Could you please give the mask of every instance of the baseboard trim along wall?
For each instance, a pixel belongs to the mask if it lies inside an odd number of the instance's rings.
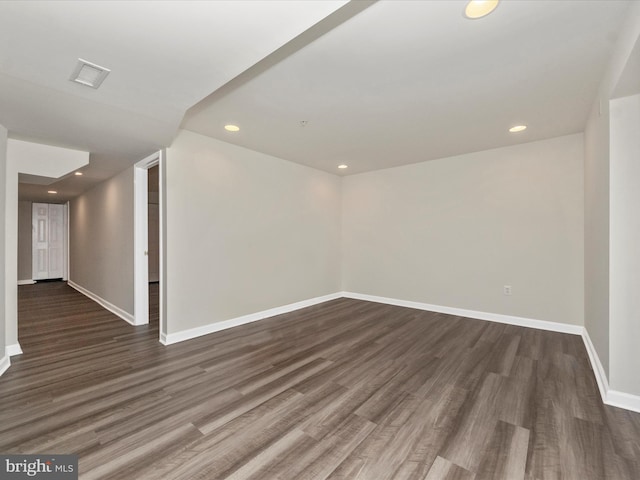
[[[608,390],[606,399],[605,404],[616,407],[640,413],[640,396],[629,394],[623,392],[612,390]]]
[[[484,320],[562,333],[578,335],[582,337],[601,396],[604,404],[640,413],[640,396],[633,395],[628,393],[611,390],[602,364],[585,327],[576,325],[552,322],[513,316],[468,310],[389,298],[349,292],[341,292],[343,297],[417,309],[460,316],[468,318]]]
[[[318,297],[258,312],[227,320],[169,334],[161,334],[160,342],[165,345],[169,345],[212,333],[242,325],[297,310],[342,297],[341,293],[335,293]]]
[[[584,329],[582,335],[583,340],[594,374],[603,402],[607,405],[607,399],[609,388],[607,377],[602,364],[586,329]]]
[[[608,380],[601,362],[594,346],[586,329],[584,329],[582,336],[591,364],[598,387],[600,391],[601,397],[604,404],[640,413],[640,396],[630,394],[623,392],[612,390],[609,385]]]
[[[17,284],[20,286],[21,285],[31,285],[36,283],[34,280],[30,279],[26,280],[18,280]]]
[[[577,335],[581,335],[583,330],[583,326],[539,320],[521,317],[499,314],[456,308],[390,298],[350,292],[342,292],[343,297],[361,300],[428,311],[447,314],[469,318],[489,321],[544,330]]]
[[[604,404],[640,413],[640,396],[617,391],[610,389],[604,369],[587,331],[583,326],[563,323],[552,322],[521,317],[456,308],[351,292],[339,292],[286,305],[227,320],[173,333],[160,335],[160,342],[164,345],[170,345],[212,333],[268,318],[339,298],[348,298],[428,311],[512,325],[581,336],[583,340],[601,396]],[[105,308],[133,325],[133,316],[98,296],[71,281],[67,281],[70,286],[100,304]],[[20,349],[19,345],[7,346],[7,354],[0,363],[0,374],[9,367],[9,355],[15,355],[13,347]]]
[[[130,324],[135,326],[134,316],[120,308],[92,292],[70,280],[67,280],[68,285],[89,298],[102,306],[106,309],[124,320]]]
[[[5,354],[10,357],[13,356],[22,354],[23,352],[19,343],[15,343],[17,344],[6,345],[5,350]]]
[[[4,374],[10,366],[10,359],[9,355],[5,355],[1,360],[0,358],[0,375]]]

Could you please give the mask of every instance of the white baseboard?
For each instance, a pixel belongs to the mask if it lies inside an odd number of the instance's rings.
[[[608,390],[607,395],[606,401],[604,403],[608,405],[628,410],[640,413],[640,396],[630,394],[614,390]]]
[[[609,388],[608,380],[605,371],[594,346],[585,327],[582,336],[583,340],[594,374],[601,396],[603,403],[607,404]]]
[[[230,328],[242,325],[300,309],[342,297],[342,293],[335,293],[286,305],[227,320],[169,334],[161,334],[160,342],[165,345],[169,345]]]
[[[6,355],[10,357],[13,356],[22,354],[23,352],[19,343],[15,343],[17,344],[8,345],[5,347],[5,351]]]
[[[563,333],[578,335],[582,334],[584,327],[577,325],[539,320],[521,317],[456,308],[390,298],[349,292],[342,292],[343,297],[368,301],[404,307],[471,318],[519,326]]]
[[[21,285],[31,285],[36,283],[34,280],[30,279],[26,280],[18,280],[17,284],[20,286]]]
[[[604,369],[594,346],[586,329],[585,328],[582,337],[589,357],[596,381],[598,385],[603,403],[607,405],[616,407],[640,413],[640,396],[614,390],[610,388]]]
[[[0,375],[2,375],[10,366],[10,356],[6,355],[0,359]]]
[[[97,303],[109,311],[113,313],[127,322],[132,325],[135,325],[134,316],[128,312],[113,304],[81,286],[77,284],[71,280],[67,280],[68,285]]]

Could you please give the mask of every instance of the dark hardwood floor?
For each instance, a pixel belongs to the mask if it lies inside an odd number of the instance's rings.
[[[364,480],[405,479],[538,479],[640,479],[640,415],[603,405],[580,337],[346,299],[341,299],[167,347],[159,345],[157,314],[149,326],[131,327],[61,282],[19,287],[19,338],[25,354],[12,358],[12,366],[0,379],[0,453],[78,453],[82,479],[353,479]]]

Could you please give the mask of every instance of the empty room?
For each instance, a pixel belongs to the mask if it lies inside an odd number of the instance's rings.
[[[640,479],[640,179],[640,0],[418,0],[0,1],[0,265],[0,436],[0,478],[119,479],[450,480]]]

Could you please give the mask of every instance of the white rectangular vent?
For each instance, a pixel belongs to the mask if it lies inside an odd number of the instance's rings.
[[[71,80],[77,83],[97,89],[102,83],[106,77],[110,72],[110,70],[79,58],[76,66],[70,79]]]

